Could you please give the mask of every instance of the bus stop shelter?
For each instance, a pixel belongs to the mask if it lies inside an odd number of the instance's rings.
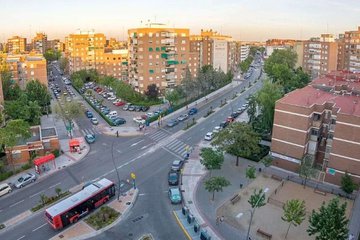
[[[36,173],[40,174],[48,170],[50,170],[51,166],[53,163],[54,168],[56,168],[55,157],[55,155],[54,154],[50,154],[36,159],[34,161],[35,169]],[[52,164],[50,163],[52,162]]]

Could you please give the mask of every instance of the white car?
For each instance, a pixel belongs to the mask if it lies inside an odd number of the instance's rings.
[[[146,121],[140,117],[136,117],[132,119],[134,120],[134,121],[139,124],[145,124]]]
[[[213,137],[214,133],[213,135],[213,132],[209,132],[205,135],[204,139],[207,141],[211,141]]]
[[[149,118],[155,115],[151,112],[149,112],[145,114],[149,117]]]
[[[4,184],[0,184],[0,197],[11,192],[12,190],[11,186],[9,184],[5,183]]]
[[[223,129],[219,126],[215,126],[217,127],[214,127],[213,132],[214,133],[218,133]]]
[[[107,98],[108,100],[112,101],[116,99],[116,97],[115,96],[111,96]]]

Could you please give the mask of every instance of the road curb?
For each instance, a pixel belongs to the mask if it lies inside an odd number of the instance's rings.
[[[188,240],[192,240],[191,236],[189,234],[186,229],[185,229],[183,225],[176,214],[174,210],[173,213],[173,214],[175,218],[177,223],[180,227],[184,233],[186,237]]]

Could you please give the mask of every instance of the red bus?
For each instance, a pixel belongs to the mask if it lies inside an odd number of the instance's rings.
[[[45,210],[45,217],[48,223],[55,229],[61,229],[70,224],[78,221],[82,217],[86,215],[94,209],[100,206],[106,202],[115,195],[115,184],[109,180],[104,178],[87,186],[77,193],[58,203]]]

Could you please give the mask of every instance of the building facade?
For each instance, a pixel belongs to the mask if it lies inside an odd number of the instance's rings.
[[[49,40],[47,41],[46,50],[49,49],[53,49],[51,50],[63,52],[65,51],[65,44],[58,39],[53,39],[55,40]]]
[[[31,46],[31,50],[41,54],[44,54],[47,49],[47,35],[44,33],[36,33],[36,36],[32,39]]]
[[[38,80],[43,84],[47,86],[48,85],[47,72],[47,64],[45,59],[42,54],[32,52],[28,54],[3,54],[2,56],[6,62],[6,67],[12,74],[12,79],[24,90],[27,82],[33,80]]]
[[[273,130],[271,152],[274,159],[272,164],[277,167],[292,171],[297,172],[304,157],[309,156],[320,171],[318,180],[340,185],[342,177],[347,171],[356,183],[360,183],[360,93],[360,74],[339,71],[330,73],[314,80],[311,85],[296,90],[286,95],[281,99],[276,102]]]
[[[337,61],[338,53],[338,44],[335,40],[334,36],[331,34],[322,34],[320,38],[314,38],[307,41],[304,41],[303,62],[302,66],[304,71],[308,72],[313,78],[315,78],[321,75],[326,74],[337,69],[338,59]]]
[[[25,53],[26,49],[26,38],[23,38],[19,36],[13,36],[13,37],[7,40],[6,47],[6,52],[12,54],[16,54]]]
[[[132,29],[128,29],[128,42],[129,56],[128,60],[129,68],[129,81],[136,91],[142,92],[146,91],[149,85],[154,84],[162,90],[173,87],[180,84],[185,72],[186,66],[188,65],[190,48],[189,39],[189,29],[175,28],[169,28],[163,24],[149,23],[145,27]]]
[[[340,69],[342,69],[354,72],[360,72],[360,27],[359,25],[358,30],[352,31],[346,31],[343,37],[343,52],[344,56],[343,63],[343,68]]]

